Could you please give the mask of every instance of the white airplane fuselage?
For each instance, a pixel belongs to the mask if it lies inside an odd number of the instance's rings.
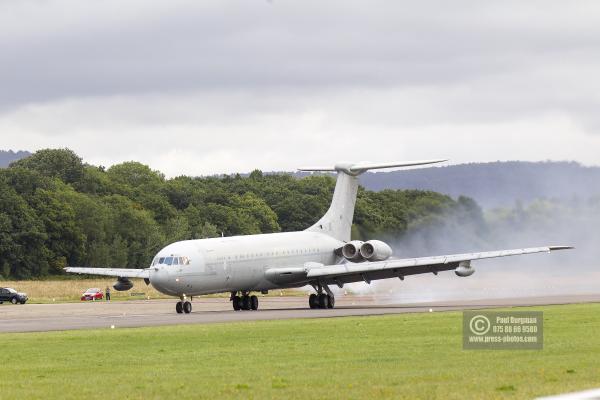
[[[269,281],[266,272],[271,268],[302,268],[308,263],[316,263],[326,265],[335,264],[339,259],[334,252],[345,243],[323,233],[307,231],[293,232],[215,238],[183,241],[170,244],[159,252],[154,259],[150,268],[150,283],[159,291],[165,294],[175,296],[194,296],[215,293],[245,291],[262,291],[285,287],[281,282],[275,283]],[[168,257],[187,260],[183,265],[166,265]],[[286,287],[296,287],[306,284],[295,282]]]

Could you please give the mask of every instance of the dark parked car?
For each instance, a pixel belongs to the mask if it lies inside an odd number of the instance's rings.
[[[0,288],[0,305],[4,302],[11,302],[13,305],[18,303],[23,304],[29,299],[25,293],[20,293],[15,290],[11,288]]]

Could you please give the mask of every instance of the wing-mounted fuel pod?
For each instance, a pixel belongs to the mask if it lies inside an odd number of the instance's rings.
[[[125,277],[118,277],[118,279],[113,286],[114,289],[118,291],[125,291],[130,290],[134,286],[132,281]]]
[[[465,261],[461,261],[458,266],[455,270],[455,274],[460,277],[467,277],[471,275],[475,272],[475,269],[471,266],[471,262],[472,261],[469,260]]]

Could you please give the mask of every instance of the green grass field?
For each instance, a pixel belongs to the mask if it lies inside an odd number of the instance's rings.
[[[0,376],[0,399],[42,398],[122,398],[145,399],[158,398],[321,399],[342,399],[415,398],[428,399],[503,398],[516,399],[600,387],[600,304],[529,308],[544,311],[544,350],[462,351],[461,332],[462,312],[451,312],[369,317],[250,322],[226,324],[174,326],[169,327],[14,334],[0,334],[0,344],[3,366]]]

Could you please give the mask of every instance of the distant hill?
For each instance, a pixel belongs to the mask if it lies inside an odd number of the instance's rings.
[[[384,189],[418,189],[435,191],[455,197],[463,195],[473,198],[484,208],[489,208],[514,205],[516,201],[528,202],[540,198],[570,199],[574,198],[585,199],[600,195],[600,167],[585,167],[575,162],[514,162],[478,163],[400,171],[367,173],[361,176],[361,184],[367,189],[377,191]]]
[[[19,151],[15,152],[11,150],[7,151],[0,150],[0,168],[8,167],[9,164],[14,161],[27,157],[31,155],[32,154],[26,151]]]

